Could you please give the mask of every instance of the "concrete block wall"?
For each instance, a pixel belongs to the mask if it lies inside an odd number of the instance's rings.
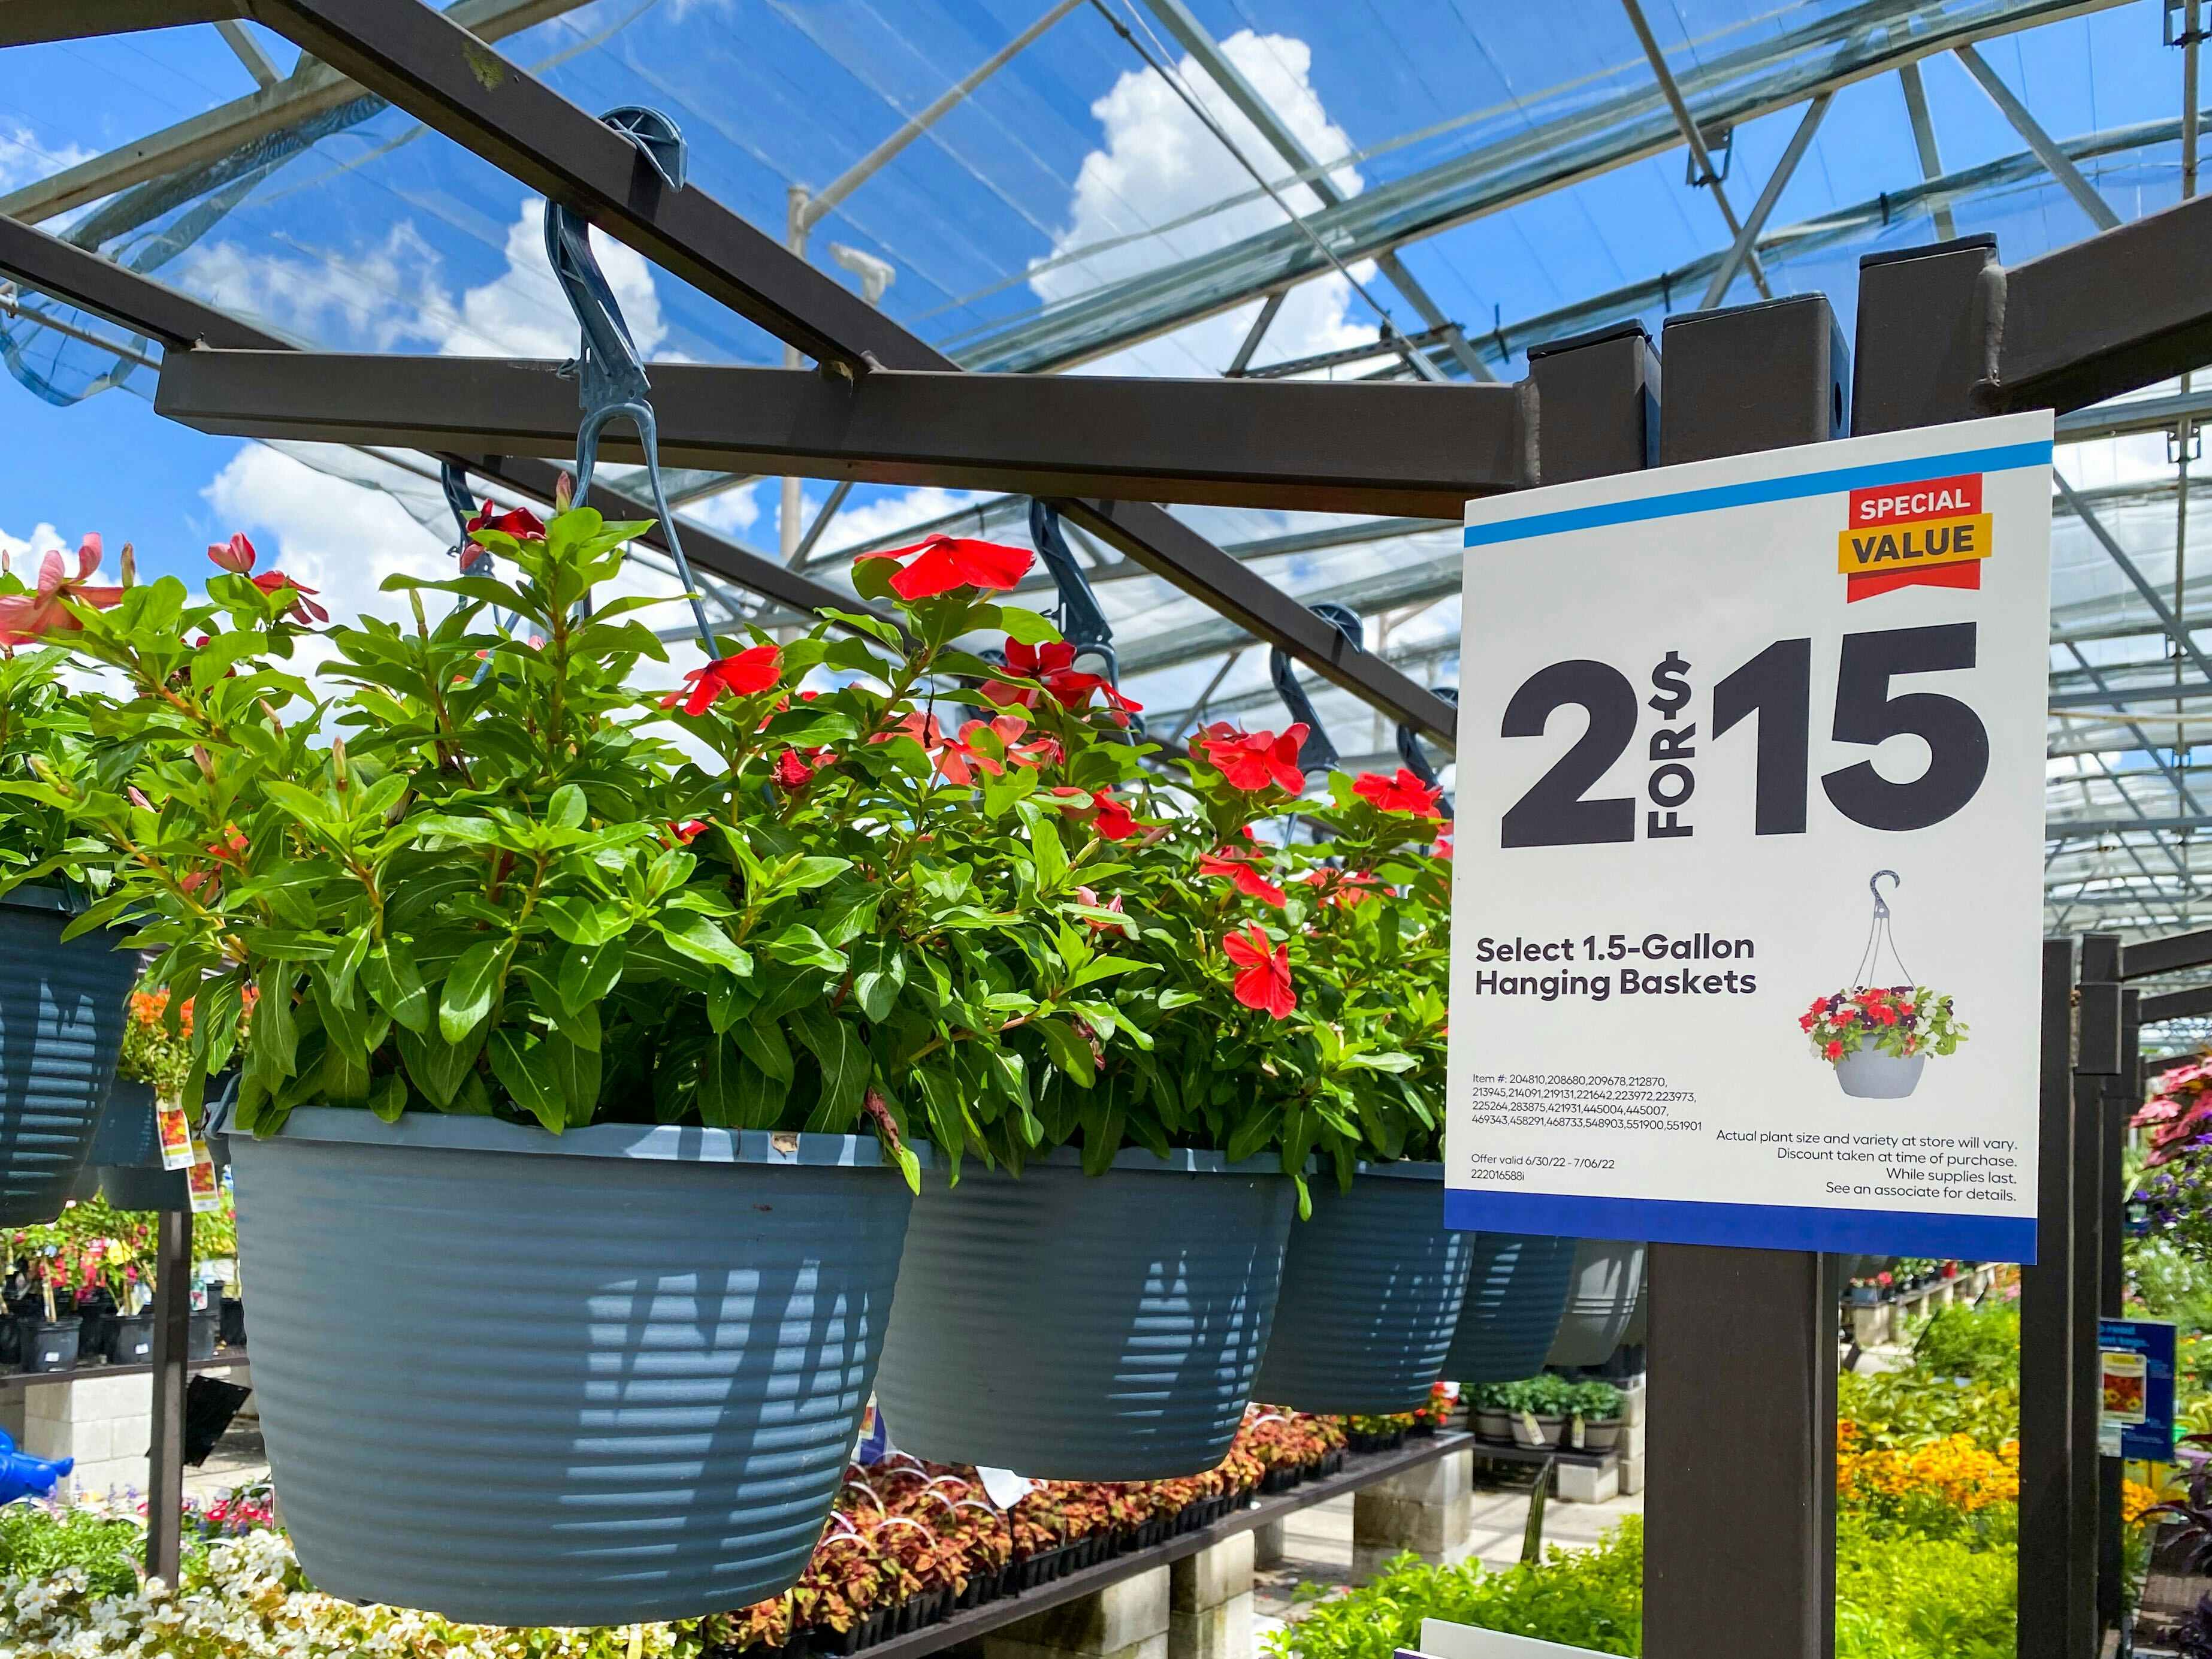
[[[76,1465],[56,1496],[90,1496],[131,1488],[143,1492],[148,1485],[152,1406],[152,1376],[143,1372],[111,1376],[90,1376],[69,1382],[27,1386],[9,1404],[20,1411],[20,1429],[0,1413],[0,1426],[9,1426],[21,1450],[45,1459],[74,1458]],[[248,1368],[242,1364],[221,1373],[240,1386],[252,1386]]]
[[[1473,1449],[1462,1448],[1357,1492],[1353,1502],[1353,1574],[1361,1581],[1376,1575],[1389,1559],[1409,1550],[1432,1564],[1446,1564],[1463,1559],[1471,1547]]]
[[[982,1642],[984,1659],[1067,1659],[1067,1656],[1084,1656],[1085,1659],[1170,1659],[1170,1566],[1147,1570],[1091,1595],[1055,1607],[986,1635]]]
[[[1253,1651],[1255,1540],[1249,1532],[1237,1534],[1171,1565],[1168,1659],[1249,1659]]]

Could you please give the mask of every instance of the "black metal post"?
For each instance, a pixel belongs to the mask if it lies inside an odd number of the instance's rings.
[[[1837,1282],[1832,1259],[1814,1254],[1658,1244],[1651,1249],[1650,1416],[1644,1571],[1644,1652],[1652,1659],[1711,1659],[1722,1627],[1729,1659],[1826,1659],[1833,1653]],[[1847,358],[1827,301],[1817,295],[1670,319],[1662,340],[1667,383],[1659,459],[1670,464],[1828,440],[1843,433]]]
[[[158,1227],[152,1360],[152,1405],[148,1492],[148,1572],[174,1587],[179,1565],[183,1492],[184,1422],[190,1326],[192,1216],[189,1208],[161,1212]]]
[[[2109,1095],[2121,1069],[2121,940],[2114,934],[2088,934],[2081,941],[2077,1003],[2071,1256],[2073,1317],[2070,1328],[2069,1425],[2075,1453],[2069,1467],[2069,1493],[2076,1525],[2069,1559],[2069,1600],[2078,1631],[2094,1643],[2100,1632],[2098,1570],[2102,1457],[2099,1454],[2098,1318],[2103,1306],[2103,1228]],[[2075,1650],[2085,1655],[2094,1650],[2094,1645]]]
[[[2101,1316],[2118,1316],[2124,1312],[2125,1219],[2124,1154],[2129,1121],[2142,1097],[2140,1048],[2141,993],[2125,989],[2121,994],[2119,1028],[2120,1074],[2108,1081],[2100,1126],[2102,1145],[2100,1171],[2099,1311]],[[2121,1510],[2123,1467],[2119,1459],[2099,1458],[2098,1612],[2100,1626],[2109,1631],[2121,1626],[2124,1610],[2124,1566]]]
[[[2074,1449],[2072,1334],[2074,1283],[2070,1246],[2074,1214],[2075,1097],[2073,1089],[2075,942],[2047,939],[2043,956],[2037,1263],[2023,1268],[2017,1649],[2021,1659],[2082,1659],[2094,1650],[2094,1607],[2077,1607],[2073,1566],[2079,1522],[2070,1480]]]

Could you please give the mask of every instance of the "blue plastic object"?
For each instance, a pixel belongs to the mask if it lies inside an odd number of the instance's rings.
[[[11,1437],[0,1429],[0,1505],[27,1497],[43,1498],[50,1496],[59,1480],[71,1472],[75,1460],[48,1461],[19,1452]]]

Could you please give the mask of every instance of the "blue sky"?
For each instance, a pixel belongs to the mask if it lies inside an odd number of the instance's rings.
[[[1089,8],[1080,8],[821,227],[812,254],[844,241],[892,263],[886,310],[937,340],[1003,324],[1050,299],[1280,222],[1264,200],[1164,234],[1149,229],[1247,188],[1246,176]],[[1044,9],[1043,0],[599,0],[502,46],[587,107],[641,100],[670,107],[693,141],[695,176],[761,226],[780,234],[789,183],[823,184]],[[534,260],[535,207],[520,185],[389,110],[276,169],[159,269],[165,279],[253,307],[296,331],[348,349],[564,351],[568,330]],[[1614,0],[1518,8],[1462,0],[1197,0],[1200,19],[1318,153],[1361,152],[1461,117],[1461,128],[1360,161],[1340,177],[1349,192],[1370,188],[1648,80]],[[198,573],[204,544],[239,527],[355,598],[374,572],[420,558],[436,544],[380,498],[328,483],[268,451],[178,428],[127,390],[58,408],[0,378],[0,533],[21,541],[42,526],[137,543],[143,568]],[[1679,149],[1413,245],[1405,257],[1449,314],[1476,328],[1534,314],[1719,248],[1727,237],[1711,198],[1686,188]],[[15,52],[0,125],[0,192],[243,94],[252,83],[210,27]],[[2181,59],[2160,44],[2156,0],[2141,1],[1992,42],[1988,58],[2059,137],[2174,115]],[[1771,222],[1793,224],[1918,178],[1896,77],[1846,87]],[[661,356],[768,361],[772,343],[699,295],[617,249],[605,257],[635,327]],[[1648,10],[1682,74],[1711,57],[1805,28],[1838,6],[1658,0]],[[1947,168],[2012,155],[2021,143],[1954,61],[1935,59],[1925,71]],[[1336,277],[1300,289],[1261,360],[1371,334],[1373,313]],[[1146,373],[1217,373],[1250,310],[1195,325],[1097,366]],[[1987,219],[2014,259],[2087,233],[2079,209],[2047,189],[1991,204]],[[1790,109],[1737,132],[1729,189],[1744,211],[1800,118]],[[2172,157],[2162,152],[2103,176],[2124,217],[2172,198]],[[708,515],[725,532],[773,545],[773,489],[725,497]],[[1853,248],[1774,272],[1780,290],[1827,287],[1847,317]],[[870,489],[855,497],[854,532],[958,499]],[[138,258],[175,212],[151,217],[114,248]],[[1229,125],[1255,160],[1279,165],[1237,118]],[[1927,240],[1926,222],[1893,227],[1890,240]],[[292,49],[256,31],[282,70]],[[1032,276],[1033,263],[1074,252],[1074,262]]]

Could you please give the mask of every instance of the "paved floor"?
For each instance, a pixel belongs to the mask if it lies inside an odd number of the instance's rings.
[[[1256,1573],[1254,1630],[1255,1656],[1268,1654],[1268,1638],[1295,1620],[1316,1597],[1352,1586],[1352,1498],[1347,1497],[1294,1513],[1285,1523],[1285,1561]],[[1529,1503],[1528,1489],[1479,1475],[1474,1498],[1471,1553],[1493,1569],[1510,1566],[1520,1559]],[[1546,1547],[1587,1547],[1626,1515],[1642,1513],[1641,1494],[1597,1504],[1565,1503],[1553,1498],[1546,1506],[1543,1540]]]

